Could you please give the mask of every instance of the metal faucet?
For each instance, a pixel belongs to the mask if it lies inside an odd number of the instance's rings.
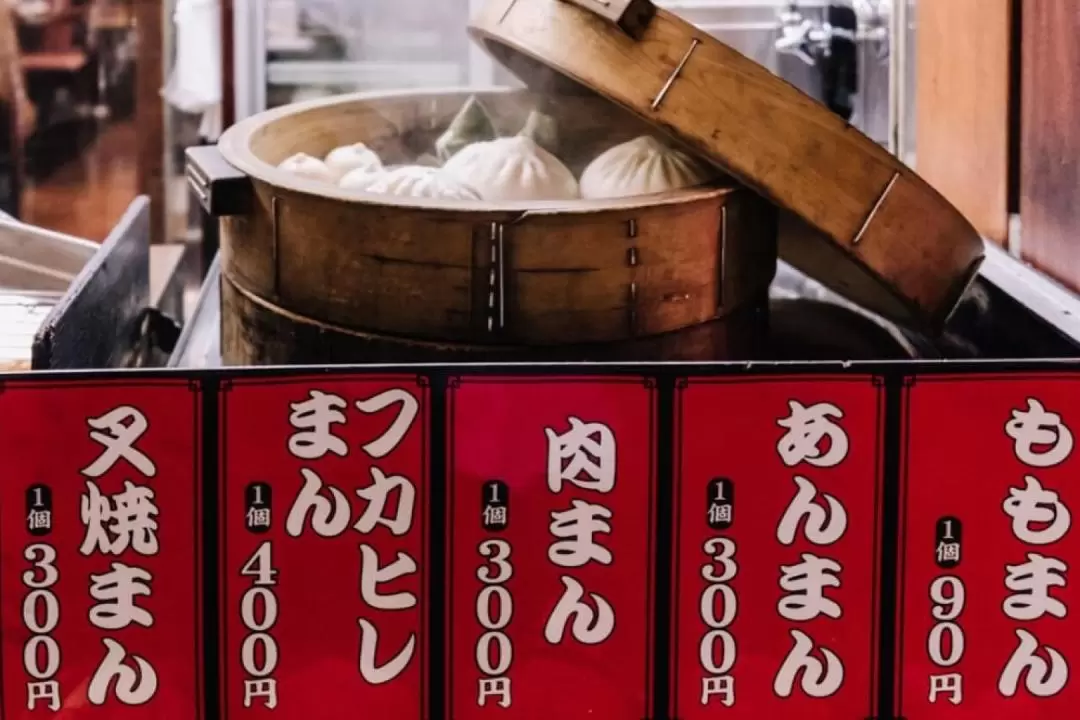
[[[831,37],[826,31],[825,25],[804,17],[796,2],[789,2],[779,13],[779,28],[780,36],[775,42],[775,47],[778,53],[793,55],[809,66],[816,65],[818,57],[828,54]]]
[[[817,64],[818,59],[829,56],[833,38],[845,38],[854,42],[865,41],[879,43],[878,58],[882,60],[888,57],[889,21],[892,0],[850,0],[858,18],[859,32],[853,33],[845,29],[832,27],[829,23],[808,18],[803,15],[797,2],[787,2],[778,12],[778,29],[781,36],[774,42],[777,53],[792,55],[811,67]]]

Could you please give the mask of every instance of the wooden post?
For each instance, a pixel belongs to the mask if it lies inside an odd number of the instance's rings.
[[[133,0],[137,38],[135,108],[137,131],[137,182],[139,193],[149,196],[151,203],[151,239],[155,244],[166,240],[166,203],[164,103],[161,93],[164,82],[164,67],[162,54],[164,11],[162,0]]]

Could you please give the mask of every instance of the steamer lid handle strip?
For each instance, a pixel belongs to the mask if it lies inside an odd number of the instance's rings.
[[[635,114],[791,214],[779,243],[782,258],[859,304],[899,324],[932,333],[940,332],[979,270],[984,250],[983,240],[967,220],[938,193],[890,153],[817,102],[750,59],[648,0],[490,0],[472,18],[468,32],[500,62],[534,89],[542,91],[569,85],[596,93]]]

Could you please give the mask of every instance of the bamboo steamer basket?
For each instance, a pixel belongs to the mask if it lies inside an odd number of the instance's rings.
[[[225,364],[274,364],[324,362],[586,359],[713,359],[750,354],[775,267],[777,216],[772,205],[724,177],[712,185],[647,196],[604,201],[501,203],[438,201],[358,193],[298,177],[275,167],[297,151],[320,157],[335,147],[363,141],[388,164],[405,164],[429,149],[471,95],[479,98],[503,135],[516,134],[539,99],[530,93],[502,90],[479,92],[452,90],[347,95],[287,106],[243,120],[224,133],[217,147],[226,161],[250,179],[252,197],[246,212],[222,219],[222,351]],[[604,99],[578,93],[565,100],[548,95],[543,98],[559,125],[560,156],[576,174],[603,150],[653,129]]]
[[[981,237],[956,209],[896,158],[818,103],[752,61],[669,12],[655,7],[650,0],[489,0],[470,22],[469,34],[530,87],[558,91],[584,85],[680,141],[784,209],[779,251],[784,259],[841,294],[899,324],[932,334],[941,330],[978,271],[985,250]]]

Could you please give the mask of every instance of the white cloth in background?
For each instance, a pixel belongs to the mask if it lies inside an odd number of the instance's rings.
[[[164,99],[173,107],[183,112],[202,115],[200,135],[210,141],[216,141],[222,130],[221,114],[222,92],[222,45],[219,0],[178,0],[173,18],[175,27],[176,53],[174,68],[163,91]]]
[[[199,128],[199,136],[209,142],[216,142],[223,131],[222,108],[220,101],[203,113]]]
[[[20,18],[26,21],[32,21],[38,19],[47,17],[52,10],[52,3],[47,0],[8,0],[8,4]]]

